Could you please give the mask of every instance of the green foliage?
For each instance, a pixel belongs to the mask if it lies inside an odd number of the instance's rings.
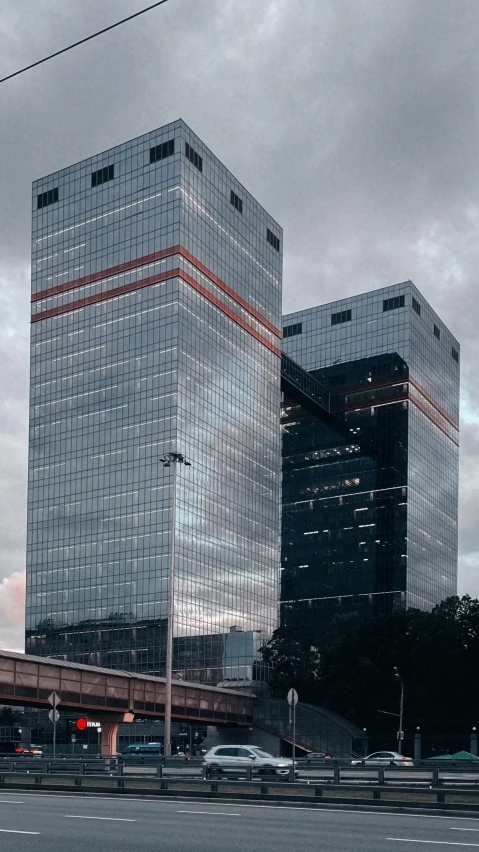
[[[388,615],[365,618],[355,613],[337,616],[324,630],[320,625],[307,631],[299,627],[278,629],[263,650],[263,659],[273,667],[270,683],[275,696],[284,697],[291,685],[297,689],[301,700],[315,702],[343,715],[360,726],[379,731],[397,729],[397,722],[391,714],[398,713],[400,687],[392,669],[397,666],[403,679],[405,688],[405,720],[410,730],[417,725],[430,731],[465,730],[479,722],[479,600],[464,596],[448,598],[430,613],[416,610],[398,611]]]
[[[0,727],[13,727],[17,725],[21,722],[22,718],[22,713],[9,707],[0,707]]]
[[[262,649],[263,660],[271,668],[272,674],[271,684],[275,697],[285,697],[289,689],[301,687],[303,700],[314,701],[318,681],[320,676],[320,657],[318,649],[314,643],[314,637],[309,631],[299,627],[284,627],[275,631],[271,640]]]

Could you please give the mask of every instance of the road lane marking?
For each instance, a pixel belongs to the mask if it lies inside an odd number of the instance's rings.
[[[41,832],[28,831],[14,830],[0,829],[0,832],[5,833],[12,833],[26,835],[39,835],[40,833]]]
[[[240,813],[222,812],[201,811],[191,810],[178,810],[177,813],[203,814],[211,815],[234,816],[240,816]]]
[[[451,827],[451,830],[466,831],[472,831],[476,832],[479,831],[479,829],[473,828],[452,827]]]
[[[113,821],[130,822],[136,822],[136,819],[116,818],[97,816],[75,815],[64,815],[66,818],[85,819]]]
[[[0,805],[1,803],[16,804],[25,804],[24,802],[12,800],[0,800]]]
[[[289,811],[304,810],[312,812],[323,813],[335,813],[354,816],[367,815],[381,816],[390,818],[390,816],[408,818],[461,821],[469,821],[478,822],[479,818],[469,817],[449,816],[409,813],[398,813],[394,811],[376,811],[356,810],[336,809],[324,807],[306,806],[298,806],[293,803],[289,806],[285,806],[270,804],[245,804],[235,802],[236,806],[243,808],[282,810]],[[162,804],[166,804],[171,803],[171,800],[165,800]],[[140,800],[144,802],[150,801],[149,799]]]
[[[351,810],[335,808],[308,806],[297,806],[293,804],[289,806],[258,804],[249,804],[233,802],[238,808],[271,809],[283,811],[293,811],[302,810],[319,813],[336,813],[353,816],[370,815],[389,818],[393,816],[398,818],[460,821],[479,822],[479,817],[447,816],[436,814],[399,813],[394,811],[383,811]],[[30,790],[23,790],[30,797],[60,799],[70,799],[119,802],[119,796],[86,795],[73,793],[69,794],[34,792]],[[157,804],[166,806],[181,802],[187,803],[191,801],[187,796],[182,798],[176,796],[166,797],[163,801],[149,797],[135,796],[131,798],[126,796],[121,798],[122,804],[128,803],[134,805],[140,802],[147,804],[155,800]]]
[[[450,842],[446,841],[424,840],[405,838],[396,838],[388,837],[385,839],[390,841],[405,842],[427,844],[443,845],[454,846],[458,846],[471,848],[472,847],[479,847],[479,844],[475,843]]]

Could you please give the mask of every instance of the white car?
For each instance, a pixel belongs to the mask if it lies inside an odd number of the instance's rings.
[[[292,764],[292,760],[288,758],[276,758],[255,745],[229,745],[227,746],[217,746],[211,749],[204,755],[203,760],[207,764],[209,776],[228,774],[236,774],[251,766],[255,775],[276,775],[285,777],[289,776],[289,768]]]
[[[355,759],[351,761],[351,765],[381,765],[385,766],[392,765],[408,767],[406,766],[414,766],[414,762],[412,758],[403,755],[393,751],[379,751],[371,754],[361,759]]]

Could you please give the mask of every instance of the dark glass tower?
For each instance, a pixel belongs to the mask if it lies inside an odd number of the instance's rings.
[[[280,374],[282,235],[279,226],[190,129],[180,120],[35,182],[33,192],[32,313],[27,571],[27,651],[82,662],[160,674],[164,672],[171,547],[175,538],[174,668],[185,676],[214,682],[228,676],[251,677],[256,648],[276,627],[278,610],[280,486]],[[183,453],[192,465],[178,470],[175,526],[172,530],[173,475],[159,460],[171,451]]]
[[[284,394],[282,411],[283,445],[282,619],[286,622],[329,616],[348,609],[386,612],[403,605],[427,609],[457,591],[458,414],[459,410],[459,345],[410,281],[399,285],[284,317],[284,350],[330,393],[330,411],[337,425],[317,414],[289,387]]]

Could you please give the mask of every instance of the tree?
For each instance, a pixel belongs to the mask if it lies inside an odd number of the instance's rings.
[[[438,619],[442,619],[445,621],[452,621],[459,627],[464,647],[471,647],[474,642],[479,638],[479,599],[472,599],[468,594],[461,597],[456,596],[452,596],[443,601],[433,609],[433,616]]]
[[[274,697],[285,697],[289,689],[293,687],[301,691],[301,700],[314,700],[320,668],[320,656],[318,648],[314,645],[314,636],[308,631],[300,627],[281,627],[273,633],[272,639],[261,649],[264,662],[270,669],[269,681]]]
[[[271,684],[275,695],[283,697],[291,685],[296,688],[302,700],[308,700],[333,710],[368,730],[389,731],[388,737],[396,736],[400,691],[394,675],[394,665],[399,668],[405,687],[405,725],[411,730],[418,726],[431,732],[465,732],[479,722],[479,684],[476,673],[479,667],[479,599],[450,597],[429,613],[413,609],[396,611],[391,614],[365,617],[356,613],[336,616],[323,631],[320,626],[306,631],[300,626],[279,628],[263,650],[263,658],[272,668]]]
[[[0,708],[0,727],[13,727],[17,725],[21,722],[22,716],[21,712],[10,707],[4,706]]]

